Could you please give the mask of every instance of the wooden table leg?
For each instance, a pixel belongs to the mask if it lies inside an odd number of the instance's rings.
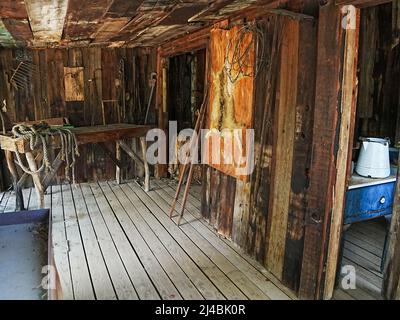
[[[35,173],[31,175],[33,176],[32,177],[38,197],[39,201],[40,208],[44,208],[44,190],[40,177],[39,173]],[[25,155],[30,169],[32,171],[37,171],[37,165],[35,159],[35,158],[31,152],[27,152]]]
[[[26,179],[30,176],[29,174],[24,172],[22,176],[20,178],[18,182],[18,184],[22,189],[24,182],[25,184]],[[35,159],[36,162],[41,161],[42,161],[43,157],[43,154],[42,153],[38,153]]]
[[[142,152],[143,160],[144,164],[145,176],[144,186],[145,192],[149,192],[150,190],[150,172],[146,154],[147,152],[147,144],[146,139],[145,137],[141,137],[140,140]]]
[[[120,145],[118,141],[116,141],[116,158],[120,163],[121,159],[121,149]],[[116,167],[116,182],[117,184],[121,184],[121,170],[119,166],[117,164]]]
[[[20,211],[25,210],[23,196],[21,187],[18,183],[19,179],[18,174],[18,172],[15,166],[13,155],[11,151],[5,151],[6,159],[9,170],[12,178],[13,186],[14,191],[16,195],[16,208],[15,206],[16,211]]]
[[[52,169],[54,170],[49,172],[44,176],[42,184],[43,188],[43,192],[45,192],[51,183],[53,179],[56,175],[62,163],[64,162],[61,158],[61,151],[60,151],[52,163]]]

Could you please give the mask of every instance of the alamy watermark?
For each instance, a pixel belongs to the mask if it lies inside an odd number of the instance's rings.
[[[234,174],[238,176],[244,176],[252,174],[254,167],[254,129],[224,129],[220,131],[216,129],[203,129],[198,133],[192,129],[183,129],[178,134],[176,121],[170,121],[169,124],[168,136],[162,129],[152,129],[147,134],[146,139],[150,144],[147,150],[146,156],[147,162],[153,165],[160,164],[189,164],[187,163],[214,165],[218,166],[225,165],[229,166],[234,170]]]
[[[350,265],[349,265],[342,266],[341,271],[342,278],[341,281],[341,285],[342,289],[347,290],[352,290],[356,289],[356,270],[354,266]]]
[[[346,5],[341,8],[341,9],[343,16],[341,24],[343,29],[348,30],[354,30],[356,29],[357,21],[357,8],[352,5]]]

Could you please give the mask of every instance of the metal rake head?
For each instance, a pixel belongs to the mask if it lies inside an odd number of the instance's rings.
[[[32,63],[31,61],[27,60],[23,60],[18,62],[18,65],[16,69],[13,69],[13,73],[10,79],[10,83],[17,89],[22,89],[27,88],[30,80],[33,73],[38,73],[37,66]]]

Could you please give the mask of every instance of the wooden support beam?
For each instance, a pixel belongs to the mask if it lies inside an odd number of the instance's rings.
[[[341,86],[342,56],[344,33],[342,26],[342,16],[340,7],[336,6],[333,0],[329,0],[326,5],[320,7],[318,26],[318,44],[315,106],[313,132],[313,147],[310,171],[310,185],[308,191],[308,208],[306,213],[305,222],[304,248],[299,293],[299,297],[303,299],[320,299],[323,285],[324,270],[325,266],[329,223],[331,217],[336,173],[337,141],[340,131],[340,124],[338,120],[340,107],[339,106],[340,90]]]
[[[288,17],[295,20],[314,20],[314,17],[309,15],[304,14],[295,12],[289,10],[281,9],[272,9],[267,11],[268,12]]]
[[[13,155],[14,154],[10,151],[5,151],[6,159],[7,164],[11,175],[13,186],[14,191],[16,195],[16,211],[20,211],[25,210],[24,207],[24,203],[22,191],[21,187],[18,183],[18,172],[15,166]]]
[[[343,69],[342,92],[341,102],[340,129],[336,166],[336,181],[331,222],[325,281],[324,299],[331,299],[333,294],[338,264],[341,241],[342,237],[345,196],[348,184],[348,178],[351,165],[352,156],[353,138],[355,122],[356,105],[357,97],[357,84],[358,50],[360,12],[357,8],[357,18],[356,29],[346,29]]]
[[[52,164],[52,168],[53,170],[49,172],[44,176],[42,184],[43,186],[43,190],[46,191],[52,180],[57,173],[57,172],[61,165],[64,161],[61,158],[61,152],[59,152]]]
[[[384,268],[384,276],[383,283],[382,294],[385,299],[393,299],[400,300],[400,182],[400,168],[398,168],[397,179],[398,182],[396,188],[394,201],[393,206],[392,220],[388,237],[388,241],[387,250]],[[400,161],[400,155],[398,160]]]
[[[148,192],[150,191],[150,172],[149,165],[148,165],[146,153],[147,153],[147,144],[146,139],[145,137],[141,137],[140,140],[142,153],[144,168],[145,172],[145,176],[144,187],[145,191]]]
[[[362,8],[380,5],[381,4],[392,2],[392,0],[337,0],[335,1],[336,5],[352,5],[358,8]]]
[[[44,208],[44,190],[40,177],[39,173],[34,173],[33,172],[32,177],[35,187],[39,201],[39,204],[40,208]],[[26,159],[28,163],[29,167],[30,170],[34,172],[38,170],[35,158],[31,152],[27,152],[26,154],[25,152]]]
[[[167,104],[166,106],[167,98],[167,60],[163,57],[161,53],[161,49],[159,47],[157,54],[157,66],[156,99],[156,104],[158,119],[158,127],[166,132],[168,119],[167,118]],[[159,178],[166,177],[168,173],[168,166],[165,164],[156,164],[156,177]]]
[[[25,181],[29,176],[29,174],[24,172],[20,179],[19,178],[18,185],[22,188]],[[35,160],[36,162],[41,161],[43,158],[43,153],[40,152],[36,155]]]
[[[117,168],[121,169],[126,167],[128,165],[121,161],[120,147],[118,142],[116,142],[116,155],[113,154],[107,147],[104,143],[97,143],[97,144],[102,150],[111,160],[116,166]],[[119,151],[119,156],[118,154]]]
[[[124,141],[120,140],[118,142],[120,146],[132,159],[143,167],[145,167],[144,161],[127,145]]]
[[[168,56],[177,55],[186,52],[198,50],[206,47],[208,43],[210,36],[211,27],[207,27],[191,33],[183,37],[180,37],[174,40],[168,42],[162,45],[159,49],[159,53],[161,58],[170,57]],[[160,72],[157,73],[160,75]]]
[[[116,145],[116,153],[115,157],[116,171],[116,180],[117,184],[120,184],[121,182],[121,148],[117,140]],[[111,159],[112,154],[110,152],[109,156]],[[109,148],[105,149],[108,150],[108,149]]]

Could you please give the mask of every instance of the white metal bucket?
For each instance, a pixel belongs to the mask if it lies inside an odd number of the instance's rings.
[[[385,178],[390,176],[389,144],[390,144],[389,139],[373,138],[359,138],[362,143],[360,152],[358,160],[355,171],[361,176],[373,178]]]

